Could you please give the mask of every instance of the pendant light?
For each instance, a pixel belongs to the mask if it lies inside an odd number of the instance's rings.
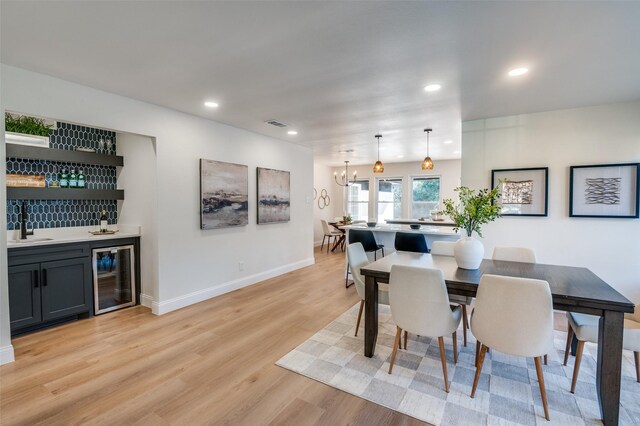
[[[344,187],[347,187],[355,183],[357,176],[357,171],[353,171],[353,181],[350,182],[348,172],[349,174],[348,167],[349,161],[344,161],[345,163],[345,169],[346,170],[341,173],[341,179],[339,182],[337,176],[337,172],[334,172],[334,179],[337,184]]]
[[[378,159],[376,163],[374,164],[373,171],[375,173],[383,173],[384,171],[384,167],[383,163],[379,160],[379,148],[380,139],[383,135],[378,134],[374,136],[377,140],[378,148],[377,152],[378,154]]]
[[[432,130],[433,129],[428,128],[423,131],[427,133],[427,155],[423,161],[421,166],[423,171],[424,170],[432,170],[434,166],[433,162],[430,156],[429,155],[429,135]]]

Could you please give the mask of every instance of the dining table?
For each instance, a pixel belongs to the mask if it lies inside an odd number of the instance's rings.
[[[597,356],[596,385],[601,417],[605,425],[618,425],[620,397],[624,313],[634,313],[634,304],[587,268],[581,267],[503,261],[484,259],[478,269],[470,270],[459,268],[454,257],[397,251],[361,268],[361,273],[365,279],[365,316],[364,355],[371,358],[374,354],[378,330],[378,283],[389,283],[390,272],[392,265],[401,265],[440,269],[443,273],[448,292],[457,295],[475,297],[482,274],[488,274],[544,280],[548,282],[551,290],[554,310],[585,313],[600,317]]]
[[[339,247],[344,248],[346,236],[346,230],[341,227],[351,224],[349,222],[339,221],[335,221],[327,223],[338,231],[342,234],[337,238],[335,238],[333,246],[330,251],[333,252]]]

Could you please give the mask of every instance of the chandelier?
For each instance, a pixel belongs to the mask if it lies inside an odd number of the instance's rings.
[[[349,182],[349,174],[348,167],[349,161],[344,161],[345,163],[345,171],[342,172],[340,181],[338,181],[337,174],[337,172],[334,172],[334,179],[338,185],[345,187],[347,187],[355,183],[357,175],[357,171],[353,171],[353,180]]]

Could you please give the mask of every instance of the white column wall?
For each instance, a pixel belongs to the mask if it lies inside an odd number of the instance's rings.
[[[476,188],[490,187],[491,169],[535,167],[549,167],[549,217],[503,217],[483,228],[485,257],[490,257],[495,245],[534,247],[541,263],[581,266],[587,267],[634,302],[640,303],[640,219],[569,218],[569,166],[580,165],[640,162],[640,102],[625,103],[512,116],[464,122],[462,138],[462,181],[464,185]]]

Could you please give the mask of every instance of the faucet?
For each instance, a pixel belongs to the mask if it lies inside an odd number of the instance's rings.
[[[27,228],[28,213],[27,212],[27,205],[25,201],[23,201],[21,207],[21,214],[20,235],[20,239],[24,240],[27,239],[28,234],[29,235],[33,235],[34,233],[33,229],[29,231]]]

